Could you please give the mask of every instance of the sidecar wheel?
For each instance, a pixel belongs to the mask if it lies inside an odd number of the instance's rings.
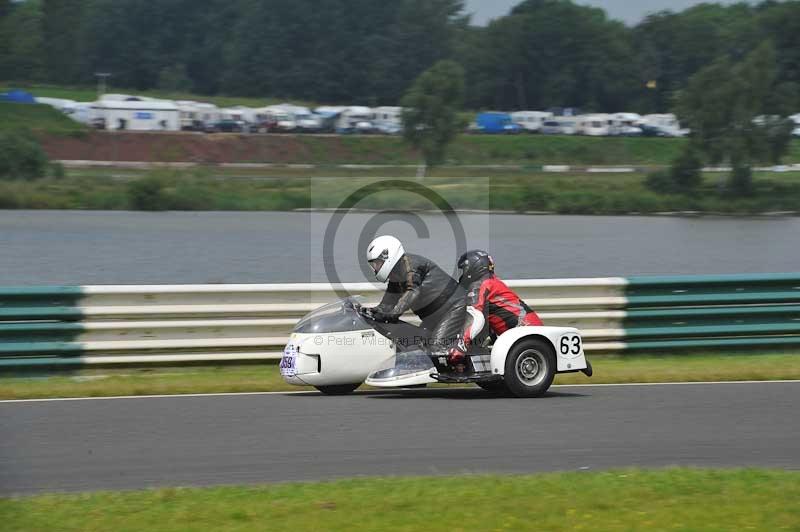
[[[504,381],[511,393],[518,398],[537,397],[544,395],[552,383],[556,372],[556,359],[554,349],[545,341],[538,338],[530,338],[518,342],[510,351],[506,359]]]

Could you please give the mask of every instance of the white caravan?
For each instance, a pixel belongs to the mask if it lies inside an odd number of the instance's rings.
[[[376,130],[385,134],[399,134],[402,130],[402,107],[392,106],[384,106],[373,109],[373,123]]]
[[[282,132],[292,132],[296,130],[298,126],[294,113],[295,107],[290,104],[278,104],[265,107],[259,110],[259,117],[271,123],[275,130]]]
[[[200,119],[205,125],[217,123],[220,120],[221,116],[219,108],[214,104],[202,102],[198,102],[196,105],[198,115]]]
[[[792,134],[795,137],[800,137],[800,113],[794,115],[792,115],[788,118],[794,123],[794,128]]]
[[[218,122],[220,118],[220,112],[216,105],[207,103],[192,101],[183,100],[175,102],[179,110],[180,122],[180,130],[202,131],[209,125]]]
[[[605,114],[590,114],[586,115],[578,116],[578,132],[583,135],[590,136],[609,136],[611,133],[611,115]]]
[[[256,123],[258,111],[259,110],[244,106],[234,106],[229,108],[221,109],[220,112],[222,119],[233,120],[242,123],[243,126]]]
[[[552,112],[534,111],[519,111],[511,113],[512,122],[518,124],[525,132],[534,133],[538,133],[540,132],[544,122],[552,119],[554,115]]]
[[[568,116],[558,116],[548,120],[544,121],[540,130],[542,134],[552,135],[556,134],[569,135],[573,135],[578,134],[578,117]]]
[[[314,133],[319,131],[322,129],[323,125],[321,117],[312,112],[309,108],[301,106],[293,106],[293,115],[298,131],[308,133]]]
[[[339,115],[336,124],[336,131],[339,133],[370,133],[374,131],[374,126],[372,122],[373,116],[372,110],[368,107],[360,106],[351,106],[345,108]]]
[[[312,112],[309,108],[288,103],[268,107],[269,112],[276,123],[276,128],[281,131],[317,132],[322,129],[322,121],[321,117]]]

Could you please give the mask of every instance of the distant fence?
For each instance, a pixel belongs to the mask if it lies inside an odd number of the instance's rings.
[[[64,366],[110,364],[184,363],[265,360],[278,359],[295,322],[308,311],[339,298],[333,286],[326,284],[264,284],[260,285],[201,285],[22,287],[0,288],[0,369],[30,366]],[[635,351],[672,352],[676,350],[731,347],[760,349],[775,346],[800,346],[800,273],[784,274],[527,280],[507,282],[538,312],[546,324],[580,328],[587,354]],[[382,287],[364,283],[340,286],[351,294],[363,294],[368,301],[378,301]]]

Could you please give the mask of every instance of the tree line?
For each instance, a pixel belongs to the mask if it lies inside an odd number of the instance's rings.
[[[131,89],[159,89],[213,95],[271,96],[331,103],[396,104],[421,73],[441,60],[452,60],[464,69],[464,105],[469,108],[536,109],[564,106],[601,111],[664,112],[673,109],[675,98],[693,75],[722,58],[739,62],[766,40],[772,43],[776,65],[775,83],[800,109],[800,1],[765,1],[756,5],[701,4],[684,11],[655,13],[633,27],[608,18],[603,10],[574,4],[568,0],[526,0],[484,28],[471,25],[461,0],[232,0],[0,0],[0,79],[84,86],[93,82],[95,72],[111,72],[113,86]]]

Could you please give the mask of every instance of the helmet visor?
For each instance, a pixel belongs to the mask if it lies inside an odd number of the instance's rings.
[[[385,261],[380,258],[372,260],[368,262],[372,268],[375,274],[377,274],[383,266]]]

